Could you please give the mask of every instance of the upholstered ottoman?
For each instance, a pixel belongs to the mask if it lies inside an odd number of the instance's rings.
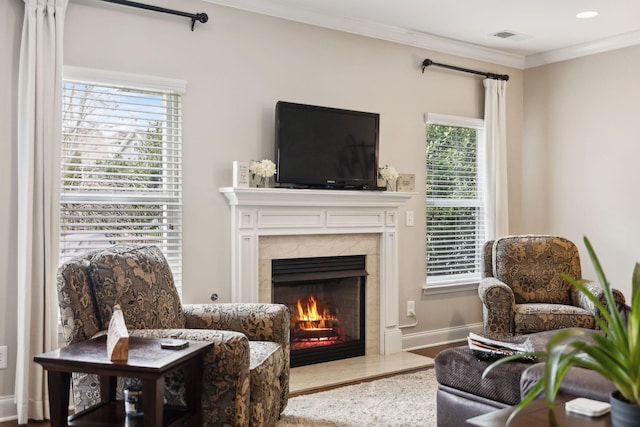
[[[435,372],[438,383],[437,400],[437,425],[441,427],[450,426],[463,426],[468,418],[520,403],[521,391],[520,383],[523,372],[534,364],[530,362],[514,362],[503,365],[491,371],[486,378],[482,379],[483,371],[493,362],[479,359],[466,345],[441,351],[435,358]],[[535,350],[542,350],[548,339],[558,331],[554,330],[506,339],[515,342],[521,342],[526,339],[530,339]]]
[[[504,364],[494,369],[482,380],[483,371],[493,362],[480,359],[465,345],[441,351],[435,358],[435,372],[438,383],[437,400],[437,423],[439,427],[461,426],[466,425],[466,419],[520,403],[521,398],[541,377],[544,367],[544,363],[513,362]],[[595,372],[583,368],[573,367],[562,382],[559,393],[570,396],[591,398],[596,400],[607,401],[611,392],[615,390],[615,386]],[[531,342],[535,350],[543,350],[548,339],[558,331],[553,330],[509,338],[513,342],[521,342],[528,338]],[[588,334],[601,333],[601,331],[587,330]],[[587,334],[584,339],[589,339]]]

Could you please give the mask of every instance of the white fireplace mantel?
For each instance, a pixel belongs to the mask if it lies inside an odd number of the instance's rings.
[[[415,193],[338,190],[319,190],[272,188],[246,188],[224,187],[219,191],[227,197],[231,209],[232,301],[237,302],[259,302],[259,264],[258,243],[260,236],[355,234],[371,233],[380,235],[380,286],[379,290],[380,310],[380,354],[387,354],[402,351],[402,336],[399,328],[398,293],[398,208],[408,201]]]

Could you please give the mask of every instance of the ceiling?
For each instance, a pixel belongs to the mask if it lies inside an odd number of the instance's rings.
[[[203,0],[213,3],[311,24],[427,48],[522,68],[633,45],[640,44],[640,0],[394,0]],[[589,19],[577,19],[576,13],[595,9],[600,15]],[[516,35],[502,39],[493,35],[505,31]]]

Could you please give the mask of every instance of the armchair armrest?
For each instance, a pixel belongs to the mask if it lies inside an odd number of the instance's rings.
[[[488,277],[481,280],[478,289],[478,293],[483,305],[483,324],[485,336],[497,339],[513,335],[514,331],[514,315],[515,297],[512,289],[507,285],[501,281],[492,277]]]
[[[515,297],[512,289],[503,282],[492,277],[488,277],[481,280],[478,289],[478,294],[483,304],[493,310],[512,310],[515,303]]]
[[[290,314],[288,309],[285,305],[279,304],[247,303],[221,303],[217,304],[183,304],[183,310],[186,317],[186,327],[194,329],[215,329],[236,331],[245,334],[249,340],[271,341],[279,343],[288,349],[290,336]]]
[[[571,287],[570,291],[571,301],[572,305],[580,307],[588,311],[594,316],[598,315],[597,309],[593,303],[581,292],[576,287]],[[586,280],[580,280],[594,296],[596,296],[606,307],[607,305],[601,284],[598,282]],[[613,296],[618,310],[626,321],[627,312],[625,302],[625,297],[623,293],[617,289],[612,289]],[[596,329],[600,329],[599,328],[596,324]]]
[[[593,303],[581,292],[575,287],[571,285],[570,292],[570,296],[571,304],[586,310],[595,316],[597,313],[597,309]],[[604,294],[601,284],[599,282],[583,279],[578,280],[595,296],[604,304],[606,305]]]

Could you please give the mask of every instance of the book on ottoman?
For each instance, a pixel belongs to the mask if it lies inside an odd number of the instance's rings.
[[[524,354],[533,352],[534,348],[528,337],[522,343],[515,343],[495,340],[484,337],[473,333],[469,333],[468,338],[468,344],[470,348],[478,358],[485,359],[495,359],[516,354]],[[535,358],[531,357],[531,361]]]

